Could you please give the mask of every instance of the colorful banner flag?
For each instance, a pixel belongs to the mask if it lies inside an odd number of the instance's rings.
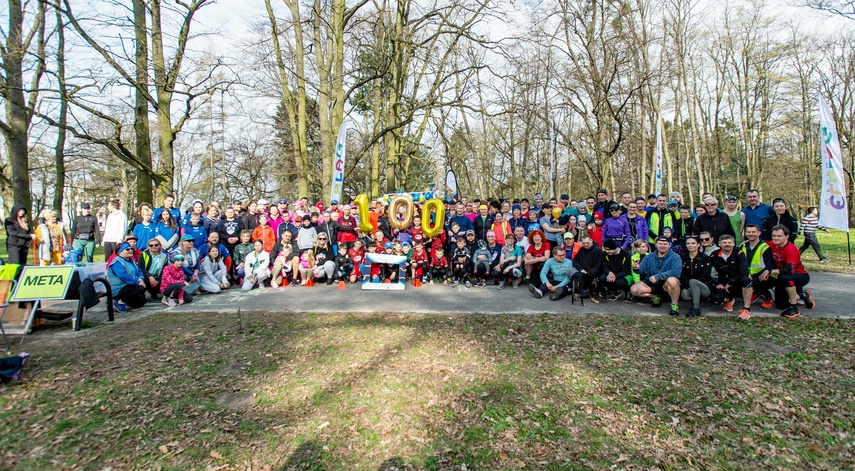
[[[341,124],[336,143],[333,167],[332,184],[331,197],[330,201],[340,201],[343,187],[343,182],[346,154],[347,119]]]
[[[657,117],[656,149],[655,150],[655,171],[654,194],[659,195],[662,191],[662,181],[663,171],[662,173],[663,158],[662,139],[661,132],[662,126],[660,117]]]
[[[847,195],[845,187],[845,180],[837,129],[831,112],[824,98],[819,96],[820,135],[822,166],[822,181],[820,203],[819,225],[848,232],[849,229]]]

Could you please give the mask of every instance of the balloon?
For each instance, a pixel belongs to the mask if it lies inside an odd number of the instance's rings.
[[[560,217],[562,213],[561,209],[557,207],[553,207],[551,213],[554,219],[555,217],[556,219]]]
[[[422,209],[421,225],[423,234],[428,238],[433,238],[439,235],[444,230],[445,208],[442,200],[438,198],[434,198],[427,201]],[[432,208],[436,211],[436,219],[432,227],[430,217]]]
[[[360,194],[355,199],[353,203],[358,209],[359,223],[358,230],[364,233],[369,233],[373,232],[373,227],[371,224],[369,214],[369,202],[367,194]]]
[[[412,224],[415,209],[413,203],[411,195],[407,194],[405,195],[401,194],[393,198],[387,210],[387,213],[391,228],[399,231],[409,228]],[[405,210],[403,220],[399,220],[398,215],[398,209],[401,205],[405,206]]]

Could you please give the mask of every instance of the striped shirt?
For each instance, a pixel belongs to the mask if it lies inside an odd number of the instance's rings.
[[[804,233],[815,233],[818,227],[818,218],[809,214],[803,218],[801,226]]]

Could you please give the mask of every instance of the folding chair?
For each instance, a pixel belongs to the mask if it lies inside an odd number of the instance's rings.
[[[14,287],[14,280],[0,280],[0,332],[1,333],[6,345],[6,352],[11,351],[10,343],[3,327],[3,323],[8,322],[1,320],[6,311],[9,305],[7,300]]]

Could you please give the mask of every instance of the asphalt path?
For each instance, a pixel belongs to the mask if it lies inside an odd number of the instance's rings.
[[[498,290],[491,284],[483,288],[436,284],[414,287],[408,282],[404,291],[383,291],[363,290],[360,284],[347,284],[346,289],[338,290],[336,284],[330,285],[320,283],[313,287],[293,286],[257,289],[245,293],[236,287],[219,294],[197,296],[192,304],[165,309],[171,311],[235,312],[239,306],[244,311],[266,311],[312,313],[334,313],[343,312],[366,313],[376,312],[397,313],[422,313],[443,314],[447,313],[520,314],[564,313],[602,315],[668,315],[668,302],[659,308],[652,308],[649,302],[602,301],[598,304],[585,299],[585,305],[571,304],[569,297],[555,301],[533,298],[525,286]],[[855,318],[855,275],[815,273],[808,287],[817,305],[813,310],[801,308],[802,315],[809,317],[840,318]],[[737,300],[734,313],[723,312],[721,307],[702,302],[703,315],[736,316],[741,300]],[[762,309],[757,301],[752,307],[752,317],[773,317],[779,315],[780,309]],[[166,307],[160,303],[153,303],[144,310],[162,310]],[[681,310],[684,314],[690,308],[690,303],[681,301]]]

